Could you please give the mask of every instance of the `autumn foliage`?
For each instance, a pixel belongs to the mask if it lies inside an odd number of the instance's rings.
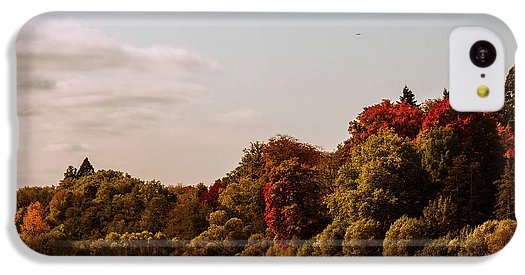
[[[405,86],[397,103],[386,99],[366,108],[348,125],[349,136],[335,151],[330,152],[287,135],[277,135],[264,142],[253,142],[245,149],[237,167],[210,185],[199,183],[192,185],[165,185],[156,180],[145,181],[115,170],[95,170],[86,157],[78,168],[70,165],[56,186],[26,187],[17,190],[17,206],[15,224],[23,241],[31,248],[41,253],[55,255],[249,255],[301,256],[412,255],[430,256],[487,255],[498,251],[509,241],[516,227],[514,207],[514,69],[507,78],[505,107],[497,113],[459,113],[451,108],[446,91],[443,98],[431,99],[418,104],[414,93]]]
[[[423,120],[423,111],[418,107],[405,102],[397,103],[393,103],[385,99],[380,103],[369,107],[365,107],[362,113],[359,114],[356,120],[351,122],[348,130],[354,142],[361,142],[366,140],[369,136],[377,134],[379,130],[393,129],[395,133],[402,137],[407,137],[411,139],[415,138],[422,128],[421,124]]]
[[[32,236],[45,232],[49,230],[49,226],[45,223],[44,218],[43,208],[40,202],[36,201],[32,203],[27,207],[26,213],[23,219],[23,222],[20,228],[21,230],[21,234]]]

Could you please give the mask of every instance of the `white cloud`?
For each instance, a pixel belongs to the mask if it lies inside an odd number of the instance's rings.
[[[72,19],[42,19],[36,18],[25,25],[18,36],[16,44],[17,55],[18,113],[21,117],[21,125],[30,120],[32,129],[40,128],[49,130],[104,131],[111,129],[116,132],[135,127],[142,127],[164,117],[175,118],[182,107],[193,103],[205,102],[210,90],[205,80],[208,76],[219,69],[216,62],[194,51],[167,45],[154,45],[142,48],[132,45],[113,35],[106,34],[99,30]]]
[[[93,152],[94,150],[93,146],[89,144],[85,143],[79,144],[63,143],[59,143],[57,144],[51,144],[42,149],[44,150],[42,151],[49,152]]]
[[[245,107],[239,109],[227,112],[214,115],[212,119],[213,122],[226,124],[243,125],[258,123],[262,121],[263,115],[261,112]]]

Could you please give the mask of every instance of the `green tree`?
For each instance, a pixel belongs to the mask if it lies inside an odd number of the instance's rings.
[[[312,254],[318,256],[341,256],[343,251],[342,245],[345,234],[345,229],[338,221],[334,221],[327,226],[324,230],[313,238],[312,249]]]
[[[360,219],[350,224],[350,225],[346,230],[344,237],[343,248],[343,255],[348,256],[376,256],[381,255],[382,247],[381,239],[383,235],[383,230],[380,222],[369,219]]]
[[[77,173],[78,173],[77,169],[73,166],[69,165],[64,174],[64,180],[69,179],[73,179],[77,177]]]
[[[172,243],[163,233],[154,233],[146,231],[134,232],[132,233],[126,232],[122,234],[111,232],[103,238],[89,242],[89,254],[99,256],[110,256],[114,255],[127,256],[164,256],[168,255],[172,249]]]
[[[39,253],[46,255],[70,255],[73,253],[69,247],[71,243],[67,240],[62,227],[58,227],[48,231],[42,232],[36,235],[21,235],[21,238],[28,247]]]
[[[413,106],[417,106],[417,101],[414,94],[411,89],[410,90],[406,84],[403,89],[402,94],[399,99],[399,102],[402,103],[406,103]]]
[[[341,167],[336,192],[325,197],[325,202],[333,219],[333,223],[337,223],[343,228],[359,225],[364,228],[363,221],[374,221],[380,224],[374,234],[368,236],[361,236],[370,242],[381,241],[385,233],[393,222],[403,215],[416,216],[420,214],[427,199],[428,174],[420,167],[421,160],[417,148],[410,140],[402,138],[391,131],[383,131],[376,135],[372,136],[365,142],[354,148],[351,164]],[[349,253],[360,254],[357,246],[353,252],[347,251]],[[354,229],[353,234],[348,236],[358,236]],[[375,237],[375,240],[368,240],[369,237]],[[368,255],[375,252],[368,251]]]
[[[448,174],[441,192],[445,197],[449,197],[453,203],[457,206],[457,211],[456,220],[462,225],[470,224],[471,225],[476,225],[488,219],[492,213],[494,192],[493,184],[486,182],[481,173],[480,164],[476,162],[469,162],[466,156],[462,155],[453,159],[452,163],[447,173]]]
[[[270,247],[273,245],[273,241],[266,236],[266,234],[261,233],[257,233],[250,236],[247,241],[247,246],[246,244],[245,248],[240,255],[243,256],[265,256],[268,249]]]
[[[210,214],[210,227],[192,240],[186,247],[185,255],[202,256],[233,256],[243,251],[246,244],[242,241],[248,239],[244,231],[243,233],[244,224],[239,218],[232,218],[225,221],[226,213],[223,211],[218,211],[215,213]]]
[[[442,93],[443,99],[448,99],[449,97],[449,91],[445,88],[444,88]]]
[[[478,226],[466,236],[465,240],[459,251],[459,256],[480,256],[493,254],[501,250],[511,239],[515,231],[517,223],[513,220],[504,220],[500,221],[490,220]]]
[[[383,256],[410,256],[416,254],[417,251],[422,249],[428,241],[426,234],[428,228],[426,224],[422,221],[420,219],[403,216],[393,223],[385,235],[383,246]]]
[[[177,193],[177,202],[171,209],[167,215],[164,232],[168,237],[183,241],[189,241],[207,229],[208,225],[207,218],[211,211],[208,205],[199,203],[199,199],[197,196],[197,188],[179,187]]]
[[[456,236],[457,232],[448,232],[447,234],[441,237],[428,242],[423,248],[423,249],[416,253],[417,256],[458,256],[458,237]]]
[[[436,239],[446,234],[450,231],[458,229],[459,225],[457,219],[457,208],[450,198],[441,196],[439,196],[434,200],[429,202],[429,204],[423,209],[423,214],[419,219],[427,226],[426,237],[429,239]]]
[[[442,186],[446,178],[448,169],[453,158],[459,155],[461,151],[460,144],[460,139],[456,133],[451,128],[437,127],[423,132],[418,136],[417,141],[421,151],[422,161],[422,165],[429,174],[434,184],[434,191],[437,192]]]
[[[359,175],[356,181],[359,191],[367,193],[373,193],[380,190],[386,195],[385,198],[391,196],[395,203],[395,208],[383,210],[396,219],[404,214],[413,216],[419,214],[429,197],[429,183],[428,174],[421,167],[421,157],[416,146],[410,140],[400,137],[391,131],[384,131],[379,134],[371,137],[363,144],[356,147],[353,154],[352,163],[352,167],[359,167]],[[383,224],[388,221],[384,218],[374,218]]]
[[[456,253],[448,247],[453,235],[449,232],[455,232],[458,228],[456,207],[449,198],[440,196],[430,203],[423,209],[423,215],[419,218],[411,218],[404,216],[399,219],[391,225],[385,236],[383,255],[397,255],[401,256],[418,255],[450,255]]]
[[[94,174],[95,171],[93,167],[89,161],[87,157],[83,160],[83,161],[79,169],[78,168],[77,177],[79,177],[88,176]],[[67,171],[66,172],[67,174]]]
[[[259,179],[254,181],[252,179],[242,178],[239,183],[234,182],[229,184],[223,192],[219,195],[220,208],[228,212],[229,215],[233,217],[237,217],[246,222],[245,225],[250,227],[252,234],[265,232],[267,227],[264,220],[265,204],[263,193],[265,182]]]
[[[514,133],[514,127],[515,121],[514,123],[515,103],[515,67],[512,67],[509,71],[506,78],[505,87],[505,102],[503,108],[499,112],[501,119],[503,125],[509,125]]]

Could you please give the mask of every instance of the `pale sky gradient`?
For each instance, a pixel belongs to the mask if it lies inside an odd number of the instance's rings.
[[[149,18],[136,22],[127,17],[113,19],[54,13],[37,17],[24,26],[16,42],[18,66],[18,107],[20,134],[18,161],[18,186],[57,184],[69,164],[78,167],[86,155],[96,169],[116,169],[146,180],[158,179],[167,184],[194,184],[201,182],[208,184],[223,176],[237,165],[243,150],[252,141],[264,141],[278,133],[289,134],[330,151],[347,138],[348,123],[366,106],[379,102],[383,98],[397,100],[405,83],[415,92],[418,100],[439,97],[447,84],[448,28],[340,26],[279,26],[254,22],[245,25],[238,23],[199,22]]]

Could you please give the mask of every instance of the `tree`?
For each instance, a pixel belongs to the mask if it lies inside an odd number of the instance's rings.
[[[410,218],[405,215],[392,224],[385,235],[383,255],[397,255],[401,256],[418,255],[446,255],[450,254],[447,247],[451,237],[450,232],[455,232],[458,228],[456,207],[449,198],[440,196],[428,204],[423,211],[423,215],[419,218]]]
[[[345,234],[345,229],[338,221],[334,221],[326,227],[321,233],[314,237],[312,245],[312,253],[317,256],[341,256],[343,251],[343,241]]]
[[[252,234],[264,232],[267,228],[264,220],[265,206],[263,191],[265,184],[264,180],[256,180],[252,182],[251,179],[242,178],[238,184],[234,182],[229,184],[219,197],[220,208],[225,210],[230,216],[239,218],[244,221],[246,226],[249,226]]]
[[[239,182],[244,179],[255,181],[263,177],[265,172],[264,168],[265,164],[265,161],[263,157],[263,149],[266,145],[260,142],[251,143],[249,147],[244,149],[242,158],[238,165],[234,170],[230,172],[224,177],[220,180],[227,186],[230,182]]]
[[[391,130],[389,131],[382,131],[376,135],[372,136],[364,143],[354,149],[352,161],[352,167],[358,167],[359,175],[356,180],[357,184],[357,189],[365,192],[372,193],[382,190],[385,195],[389,196],[393,196],[396,202],[396,209],[389,209],[388,214],[399,217],[404,214],[413,216],[420,213],[429,196],[429,180],[428,175],[421,167],[421,157],[416,146],[409,140],[401,137]],[[376,218],[374,219],[380,222],[385,222],[385,219]]]
[[[69,179],[73,179],[77,177],[77,173],[78,173],[76,168],[75,167],[70,165],[66,170],[66,172],[64,174],[64,180]]]
[[[422,160],[422,165],[429,174],[435,186],[436,192],[440,189],[447,175],[448,170],[453,158],[457,156],[461,153],[461,148],[460,139],[457,133],[454,132],[453,129],[445,127],[436,127],[423,132],[419,136],[418,134],[417,143],[420,148]]]
[[[459,228],[459,225],[457,219],[457,207],[449,197],[438,196],[435,200],[429,202],[429,204],[425,207],[423,211],[423,215],[419,218],[427,227],[426,237],[429,239],[436,239],[446,234],[450,231],[453,231]]]
[[[83,161],[79,169],[78,168],[77,177],[79,177],[88,176],[94,174],[94,172],[95,172],[93,167],[89,161],[87,157],[83,160]]]
[[[367,107],[359,114],[356,120],[350,122],[348,130],[354,144],[363,142],[370,136],[375,135],[384,130],[392,130],[401,137],[407,137],[411,139],[415,138],[420,131],[423,119],[423,111],[416,106],[403,102],[394,104],[385,99],[381,103]]]
[[[185,255],[191,255],[196,256],[200,255],[205,256],[232,256],[242,252],[246,243],[242,243],[241,239],[246,241],[247,237],[243,231],[244,225],[240,219],[236,218],[232,218],[225,221],[226,213],[223,211],[217,211],[217,212],[210,214],[210,227],[195,238],[187,245]]]
[[[70,243],[66,238],[62,227],[58,227],[48,231],[42,232],[36,235],[28,235],[20,234],[21,238],[28,247],[39,253],[46,255],[71,255],[74,253],[73,249],[69,247]]]
[[[447,174],[448,174],[441,192],[443,196],[451,198],[451,200],[457,207],[457,215],[456,219],[462,226],[467,224],[474,225],[478,224],[489,218],[492,212],[492,208],[494,201],[494,187],[492,183],[486,181],[482,176],[479,163],[475,162],[469,162],[466,156],[462,155],[454,158]]]
[[[246,244],[245,248],[240,255],[243,256],[265,256],[268,249],[268,248],[272,246],[273,244],[272,240],[268,239],[265,234],[261,233],[257,233],[250,236],[247,241],[247,246]]]
[[[343,255],[348,256],[376,256],[381,255],[382,247],[381,239],[383,235],[382,226],[380,222],[370,219],[360,219],[350,224],[350,225],[346,230],[344,237],[343,248]]]
[[[307,143],[299,142],[296,138],[286,135],[277,135],[277,136],[270,138],[267,144],[262,148],[262,152],[267,172],[270,172],[271,169],[280,165],[284,161],[294,159],[301,164],[310,167],[316,166],[319,162],[321,157],[321,153],[318,148]]]
[[[54,186],[34,186],[30,187],[25,187],[17,189],[17,194],[16,205],[17,209],[27,208],[31,203],[38,201],[42,206],[45,209],[51,201],[57,190]]]
[[[515,165],[513,159],[508,159],[502,177],[494,183],[497,188],[496,200],[494,214],[496,218],[501,220],[506,219],[511,219],[515,220],[515,201],[514,178]]]
[[[317,166],[322,158],[319,149],[307,143],[302,143],[290,136],[279,135],[270,139],[262,149],[267,179],[263,192],[265,204],[265,222],[271,230],[274,237],[279,240],[289,240],[294,236],[303,239],[308,238],[318,233],[327,223],[327,218],[321,203],[322,182]]]
[[[422,249],[428,240],[426,235],[427,227],[424,222],[416,218],[410,218],[406,216],[403,216],[392,224],[385,235],[383,246],[383,256],[410,256],[415,254],[418,250]]]
[[[515,121],[514,123],[515,103],[515,67],[512,67],[509,71],[506,78],[505,87],[505,102],[503,108],[499,112],[499,116],[501,117],[501,121],[504,126],[509,125],[514,133],[514,127]]]
[[[445,88],[444,88],[442,93],[443,97],[443,99],[448,99],[449,97],[449,91]]]
[[[49,226],[45,223],[44,218],[44,211],[42,205],[37,201],[30,204],[27,209],[21,227],[21,234],[33,236],[50,231],[49,230]]]
[[[471,163],[478,163],[481,177],[486,181],[491,183],[498,179],[502,172],[504,164],[503,155],[503,148],[498,130],[498,124],[497,119],[492,113],[481,113],[477,112],[469,113],[463,113],[457,112],[451,108],[448,98],[437,102],[429,111],[423,122],[423,136],[428,131],[430,131],[441,128],[442,133],[441,137],[448,138],[450,142],[459,141],[457,144],[445,142],[442,146],[447,146],[453,150],[431,153],[435,156],[442,154],[447,154],[450,160],[463,155],[467,158],[466,162]],[[434,135],[434,137],[439,138],[439,136]]]
[[[178,191],[176,204],[170,209],[168,214],[166,217],[164,233],[169,238],[174,238],[183,241],[189,241],[207,229],[208,225],[207,218],[211,211],[209,205],[201,204],[197,195],[197,189],[195,188],[180,187],[180,191]]]
[[[282,161],[280,165],[272,169],[269,175],[269,181],[266,185],[264,191],[264,197],[266,205],[265,212],[265,221],[278,241],[289,240],[295,237],[302,239],[307,239],[320,232],[327,223],[327,217],[324,209],[321,203],[319,180],[319,176],[316,170],[300,163],[295,159]]]
[[[166,210],[171,208],[176,201],[176,196],[167,191],[159,181],[151,181],[144,184],[139,192],[144,195],[143,198],[143,202],[144,208],[141,214],[139,226],[142,231],[159,232],[165,228],[165,221],[168,214]]]
[[[513,220],[502,220],[500,221],[490,220],[478,226],[466,236],[463,246],[460,247],[459,254],[461,256],[480,256],[493,254],[501,250],[510,240],[515,232],[517,223]]]
[[[422,250],[419,251],[415,254],[418,256],[458,256],[458,237],[456,236],[456,232],[452,231],[436,239],[431,240],[424,246]]]
[[[154,233],[146,231],[134,232],[132,233],[126,232],[122,234],[111,232],[103,238],[93,241],[89,243],[89,254],[99,256],[110,256],[114,255],[129,256],[163,256],[168,255],[173,245],[171,241],[167,239],[165,235],[161,233]]]
[[[207,191],[203,193],[203,196],[201,202],[203,201],[204,202],[211,206],[213,209],[217,209],[219,203],[218,202],[219,196],[222,191],[226,188],[226,184],[224,183],[220,180],[216,180],[210,187]]]
[[[417,101],[413,92],[405,85],[403,89],[402,94],[399,99],[399,103],[405,103],[410,105],[415,106],[417,105]]]
[[[421,166],[421,160],[417,148],[412,142],[397,135],[391,131],[383,131],[376,135],[372,136],[365,142],[355,147],[351,163],[341,168],[336,191],[324,198],[334,222],[339,222],[344,229],[352,223],[362,219],[374,220],[380,223],[383,233],[387,231],[391,223],[403,215],[415,216],[420,214],[428,198],[428,176]]]

